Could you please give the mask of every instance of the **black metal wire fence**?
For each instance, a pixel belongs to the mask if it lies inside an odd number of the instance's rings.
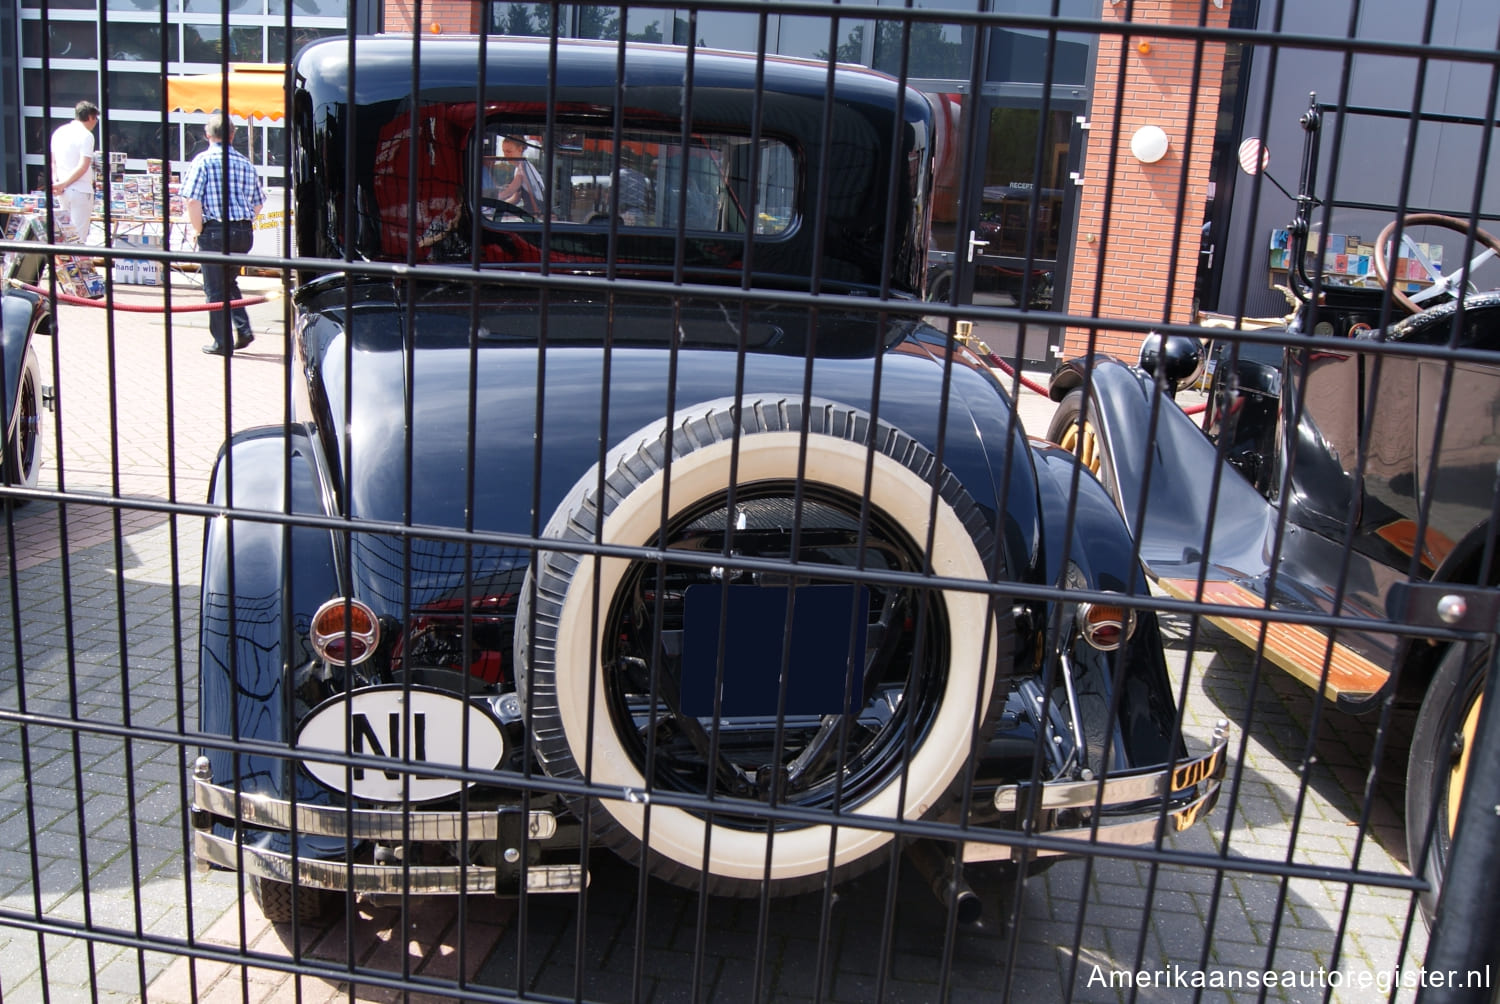
[[[5,647],[0,675],[0,996],[16,1000],[1407,1000],[1492,999],[1500,933],[1486,885],[1500,822],[1500,726],[1482,699],[1495,663],[1500,301],[1494,159],[1500,14],[1476,4],[1161,0],[946,4],[701,3],[668,8],[492,3],[202,5],[185,2],[20,8],[21,143],[3,250]],[[95,220],[76,228],[68,214],[69,142],[49,139],[80,99],[98,103]],[[242,155],[266,187],[249,250],[223,254],[246,210],[229,197]],[[203,296],[243,266],[239,301],[210,320]],[[199,137],[214,107],[231,109],[227,155]]]

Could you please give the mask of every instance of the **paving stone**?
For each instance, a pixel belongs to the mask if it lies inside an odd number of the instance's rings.
[[[150,973],[144,970],[144,958],[137,953],[128,951],[97,967],[94,974],[95,984],[103,993],[117,994],[126,997],[139,997],[143,991],[145,981],[149,981]]]
[[[766,965],[758,963],[752,958],[744,955],[722,959],[719,978],[715,986],[720,999],[727,1001],[747,1001],[766,998],[766,987],[774,975]],[[760,989],[759,999],[754,993],[758,981]]]

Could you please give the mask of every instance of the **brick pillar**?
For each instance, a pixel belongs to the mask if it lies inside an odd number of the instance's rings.
[[[1197,41],[1152,36],[1152,24],[1197,25],[1206,14],[1207,27],[1227,27],[1230,10],[1203,0],[1104,0],[1102,18],[1107,23],[1127,22],[1140,29],[1124,36],[1100,35],[1068,299],[1069,313],[1152,322],[1188,323],[1192,318],[1194,287],[1224,63],[1224,45]],[[1145,164],[1130,152],[1136,130],[1152,124],[1163,130],[1170,141],[1165,157]],[[1095,350],[1133,360],[1138,352],[1141,334],[1099,328]],[[1064,356],[1080,356],[1087,350],[1090,331],[1072,327],[1065,338]],[[1179,213],[1183,177],[1187,179],[1186,195]],[[1177,279],[1168,297],[1169,276]]]
[[[421,26],[413,26],[418,4],[415,0],[385,0],[382,30],[389,32],[431,34],[478,34],[480,27],[479,18],[484,5],[468,0],[423,0],[420,5]],[[439,32],[432,31],[435,25]]]

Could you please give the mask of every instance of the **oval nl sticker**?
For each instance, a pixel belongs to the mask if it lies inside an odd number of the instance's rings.
[[[421,764],[487,769],[497,766],[506,755],[506,739],[501,725],[486,709],[435,689],[388,685],[362,689],[327,700],[312,711],[299,726],[295,743],[299,750],[326,750],[388,760],[389,767],[352,767],[305,758],[304,766],[313,777],[330,789],[375,802],[429,801],[457,794],[467,784],[460,779],[423,774]],[[465,718],[467,714],[467,758],[464,754]]]

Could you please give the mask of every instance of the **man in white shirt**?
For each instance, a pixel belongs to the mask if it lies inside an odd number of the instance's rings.
[[[86,244],[91,224],[94,204],[94,132],[99,120],[99,107],[86,99],[75,106],[75,119],[54,130],[51,140],[51,151],[53,176],[52,193],[61,200],[62,212],[59,222],[65,239]]]

